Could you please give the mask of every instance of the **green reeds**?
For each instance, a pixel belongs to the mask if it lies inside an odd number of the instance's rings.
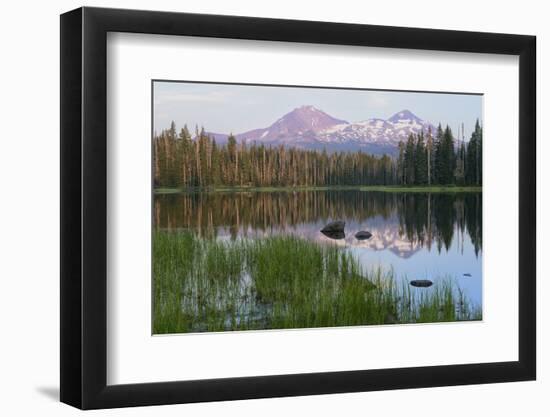
[[[154,306],[153,317],[153,333],[158,334],[209,331],[298,328],[472,320],[481,318],[480,310],[470,305],[463,294],[454,287],[449,280],[428,289],[413,289],[405,283],[397,284],[392,271],[386,272],[380,270],[364,271],[356,259],[348,252],[332,245],[321,245],[291,236],[251,240],[224,241],[199,238],[188,232],[180,233],[156,231],[153,235]]]

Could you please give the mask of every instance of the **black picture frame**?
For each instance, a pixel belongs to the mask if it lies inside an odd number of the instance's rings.
[[[290,396],[532,380],[536,378],[536,47],[535,36],[303,21],[83,7],[61,15],[61,310],[61,401],[82,409],[89,409]],[[514,55],[519,56],[519,295],[519,361],[488,363],[264,376],[119,385],[107,385],[107,177],[106,42],[108,32],[120,32],[328,44]]]

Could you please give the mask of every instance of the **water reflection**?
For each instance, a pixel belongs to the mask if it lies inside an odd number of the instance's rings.
[[[436,282],[443,279],[453,279],[475,304],[481,305],[482,193],[395,193],[347,191],[251,192],[226,192],[156,195],[154,202],[154,226],[161,229],[179,229],[192,230],[200,236],[234,240],[242,237],[259,238],[280,234],[292,234],[315,242],[340,246],[352,252],[366,269],[378,268],[393,269],[399,279],[428,279]],[[328,223],[337,220],[345,221],[345,233],[332,236],[320,232]],[[368,231],[373,235],[365,240],[354,237],[358,231]]]
[[[378,249],[389,248],[403,256],[419,247],[436,248],[438,252],[449,250],[456,233],[461,237],[468,235],[477,256],[482,247],[482,202],[481,193],[443,194],[362,192],[358,191],[301,191],[297,192],[280,192],[198,193],[159,195],[155,196],[154,215],[155,226],[162,229],[192,229],[202,236],[215,237],[229,235],[232,240],[240,236],[255,237],[278,233],[295,233],[312,239],[329,221],[346,220],[345,240],[348,244]],[[355,233],[366,229],[374,235],[365,242],[354,238]]]

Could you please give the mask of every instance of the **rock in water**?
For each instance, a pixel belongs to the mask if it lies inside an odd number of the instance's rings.
[[[321,228],[321,232],[325,233],[329,233],[344,232],[345,225],[345,221],[335,221],[328,223],[322,230]]]
[[[471,277],[472,276],[471,273],[464,273],[463,276],[467,277]]]
[[[372,234],[370,232],[366,231],[360,231],[356,233],[355,236],[358,240],[366,240],[371,238],[372,236]]]
[[[332,239],[338,240],[340,239],[344,239],[345,237],[345,233],[342,231],[336,231],[334,232],[321,230],[321,233],[326,236]]]
[[[415,287],[429,287],[433,285],[433,282],[429,280],[414,280],[410,282],[410,286],[411,285]]]

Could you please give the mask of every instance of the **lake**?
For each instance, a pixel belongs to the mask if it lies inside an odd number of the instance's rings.
[[[455,193],[406,193],[347,190],[327,190],[237,191],[194,192],[174,194],[158,194],[154,196],[153,222],[156,229],[190,231],[200,237],[216,238],[220,240],[259,239],[270,236],[291,235],[324,245],[336,245],[353,254],[367,272],[375,269],[392,270],[397,280],[429,279],[435,283],[441,280],[452,280],[473,305],[482,306],[482,196],[481,192]],[[345,238],[333,239],[319,232],[327,223],[337,220],[345,221]],[[365,240],[355,239],[355,233],[362,230],[370,231],[372,238]]]

